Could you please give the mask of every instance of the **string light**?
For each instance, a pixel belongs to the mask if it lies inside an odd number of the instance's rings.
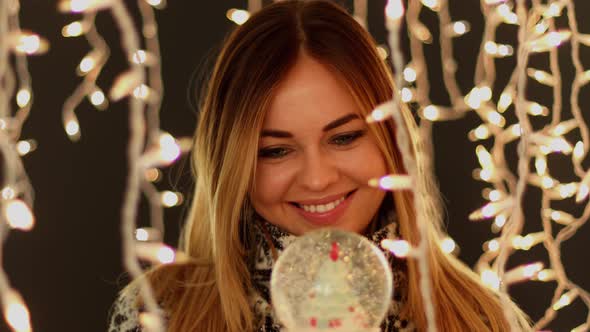
[[[29,55],[33,55],[42,54],[48,51],[49,47],[49,43],[43,38],[38,35],[32,33],[26,32],[21,32],[17,35],[13,35],[11,39],[13,46],[12,46],[15,52],[24,54]]]
[[[73,140],[78,140],[80,137],[80,127],[78,121],[75,119],[71,119],[65,122],[65,129],[68,136]]]
[[[28,231],[32,229],[34,225],[34,217],[31,211],[25,202],[19,199],[11,199],[3,204],[4,212],[4,216],[11,228],[23,230]]]
[[[528,264],[519,266],[513,269],[508,271],[504,274],[503,281],[508,284],[512,284],[530,280],[536,277],[537,275],[544,267],[543,263],[539,262]]]
[[[24,140],[20,138],[22,129],[31,111],[33,96],[32,84],[26,56],[31,55],[39,55],[48,51],[49,45],[46,39],[33,32],[22,30],[20,26],[20,0],[0,1],[0,50],[0,125],[0,156],[3,162],[0,174],[4,186],[1,191],[0,208],[5,224],[0,225],[0,230],[3,235],[0,239],[0,247],[2,247],[10,229],[29,231],[34,227],[35,219],[32,210],[34,202],[34,192],[23,164],[22,157],[35,149],[36,143],[33,139]],[[9,277],[0,266],[0,303],[7,326],[14,332],[32,332],[29,310],[19,293],[11,287]],[[19,108],[13,110],[13,99]],[[19,91],[14,91],[17,86]]]
[[[408,66],[404,69],[403,74],[403,76],[406,81],[411,83],[415,81],[417,77],[417,73],[415,69],[410,66]]]
[[[476,128],[470,131],[468,135],[469,139],[472,141],[483,140],[488,138],[491,136],[491,132],[488,126],[484,124],[481,124]]]
[[[6,187],[4,187],[1,192],[1,195],[4,200],[11,200],[15,198],[16,196],[16,192],[13,187],[8,186]]]
[[[529,50],[532,52],[546,52],[554,48],[560,46],[564,42],[568,40],[571,36],[571,31],[554,31],[547,33],[540,37],[534,40],[529,42]]]
[[[88,96],[89,99],[92,105],[93,105],[99,110],[106,110],[108,107],[108,101],[104,93],[100,88],[96,87],[93,92],[91,92]]]
[[[391,252],[397,257],[404,258],[410,256],[412,252],[411,245],[407,241],[403,240],[396,240],[386,239],[381,242],[381,246],[385,249]]]
[[[160,180],[162,176],[160,170],[156,168],[148,168],[145,172],[145,179],[150,182],[156,182]]]
[[[498,58],[509,57],[507,56],[512,56],[514,52],[513,48],[511,45],[503,44],[499,44],[492,41],[488,41],[484,44],[484,48],[485,52],[491,56]]]
[[[553,86],[555,83],[555,78],[550,74],[544,71],[531,68],[528,68],[527,71],[528,76],[534,79],[538,82],[545,85],[549,86]]]
[[[240,9],[231,9],[227,11],[226,15],[228,19],[237,24],[240,25],[244,24],[249,18],[250,17],[250,13],[248,11]]]
[[[564,294],[560,297],[558,301],[557,301],[552,305],[552,309],[556,311],[559,310],[568,305],[579,295],[579,293],[578,289],[574,289]]]
[[[480,277],[483,284],[493,290],[498,291],[500,287],[501,281],[497,274],[498,273],[496,273],[490,269],[486,269],[480,273]]]
[[[496,11],[499,16],[500,16],[504,23],[511,24],[518,24],[518,16],[513,12],[508,4],[504,3],[502,3],[496,7]]]
[[[31,100],[31,92],[29,89],[23,88],[25,89],[21,89],[17,92],[16,97],[17,105],[22,108],[27,106]]]
[[[3,293],[2,296],[3,297],[4,315],[6,321],[11,328],[16,332],[30,332],[32,331],[29,311],[22,298],[16,291],[10,289]]]
[[[447,27],[447,33],[452,37],[462,36],[463,35],[470,31],[470,23],[466,21],[462,20],[462,21],[453,22],[452,24]]]
[[[155,228],[151,227],[142,227],[144,228],[140,228],[136,229],[135,234],[135,239],[138,241],[145,241],[143,242],[152,241],[161,241],[162,239],[162,235],[160,231]]]
[[[82,21],[76,21],[67,25],[62,28],[62,36],[67,37],[76,37],[80,36],[84,34],[88,31],[89,27],[89,26]]]
[[[181,257],[170,247],[161,243],[157,243],[145,242],[141,241],[136,243],[136,248],[137,255],[140,259],[156,264],[169,264],[174,262],[178,262],[182,261]]]
[[[550,209],[546,209],[543,213],[546,218],[550,218],[551,219],[557,223],[564,225],[568,225],[575,221],[575,219],[572,215],[568,213],[563,211],[559,211]]]
[[[550,269],[544,269],[540,271],[531,279],[544,282],[555,280],[556,276],[554,271]]]
[[[193,143],[187,139],[176,139],[169,134],[159,131],[159,114],[163,85],[161,77],[159,41],[157,31],[157,25],[153,8],[163,8],[167,2],[163,0],[152,0],[138,1],[143,27],[142,27],[145,49],[140,49],[140,34],[136,31],[133,19],[122,2],[110,0],[62,0],[59,5],[61,11],[83,13],[83,18],[80,24],[71,24],[63,28],[63,36],[71,36],[84,34],[92,49],[82,60],[77,69],[78,74],[83,76],[83,81],[64,104],[63,112],[64,126],[69,137],[74,141],[80,138],[80,128],[74,111],[84,97],[100,110],[107,109],[109,98],[113,103],[129,96],[129,112],[130,130],[128,149],[128,163],[130,171],[122,211],[123,218],[121,227],[125,242],[123,255],[126,268],[132,278],[137,279],[139,289],[146,311],[141,314],[140,323],[143,329],[158,332],[164,331],[164,320],[148,281],[140,277],[144,271],[137,261],[139,259],[158,264],[187,261],[187,257],[160,242],[164,233],[162,206],[172,206],[182,203],[182,194],[168,191],[158,192],[153,183],[161,177],[161,173],[156,167],[166,166],[177,160],[181,153],[188,151]],[[119,74],[108,91],[108,99],[96,83],[98,77],[110,54],[110,50],[106,42],[98,32],[95,25],[96,10],[108,10],[121,31],[121,41],[130,69]],[[141,191],[147,196],[151,209],[151,226],[135,229],[135,221],[131,216],[136,215],[137,206],[135,203]]]
[[[117,101],[133,93],[134,93],[135,97],[142,99],[141,97],[141,93],[136,93],[136,89],[142,85],[142,79],[138,72],[134,70],[130,70],[119,75],[115,80],[111,89],[109,93],[109,98],[113,101]],[[144,93],[147,94],[147,92]]]
[[[512,244],[515,249],[525,250],[525,251],[536,245],[544,240],[545,236],[544,232],[538,232],[536,233],[532,233],[525,236],[524,237],[519,235],[515,236],[512,240]]]
[[[63,0],[59,2],[58,9],[62,12],[82,13],[82,12],[102,10],[108,8],[112,6],[113,0]]]
[[[392,102],[386,102],[377,106],[366,118],[367,123],[372,123],[382,121],[391,117],[393,113],[397,111],[397,106]]]
[[[513,86],[508,86],[502,93],[498,101],[497,108],[499,112],[504,113],[512,103],[515,95],[515,91]]]
[[[408,189],[412,187],[412,180],[410,176],[404,175],[389,175],[376,179],[372,179],[368,181],[369,186],[373,187],[377,187],[386,190],[393,190]]]
[[[532,133],[525,123],[512,125],[505,129],[506,120],[500,113],[506,112],[512,103],[532,115],[549,115],[549,108],[532,101],[528,102],[515,94],[513,85],[510,91],[505,90],[498,100],[497,109],[491,108],[493,80],[493,69],[487,68],[476,80],[476,92],[463,98],[452,98],[454,104],[461,99],[469,107],[476,110],[484,123],[476,128],[469,137],[479,140],[493,138],[500,146],[521,136],[529,138],[530,149],[536,157],[535,166],[544,195],[549,195],[551,199],[571,197],[576,194],[576,199],[588,196],[588,184],[583,181],[560,184],[548,176],[548,167],[545,155],[556,152],[567,154],[572,152],[572,161],[579,164],[585,156],[584,141],[578,141],[573,148],[563,136],[568,130],[567,126],[560,126],[559,120],[541,134]],[[575,14],[572,3],[566,1],[556,1],[546,5],[532,4],[532,13],[539,13],[544,19],[526,26],[521,25],[518,29],[530,29],[536,36],[523,45],[531,52],[549,52],[568,40],[590,46],[590,36],[581,34],[570,24],[570,30],[555,31],[548,22],[561,15],[564,8],[568,5],[568,14]],[[414,78],[410,73],[409,77],[416,86],[411,90],[400,85],[401,100],[405,102],[414,101],[418,103],[419,114],[422,119],[421,125],[434,121],[455,119],[462,116],[463,110],[432,104],[425,94],[425,86],[414,70]],[[508,190],[491,190],[487,195],[491,201],[479,211],[482,217],[495,217],[494,223],[503,226],[513,205],[515,192],[514,183],[508,178]],[[130,95],[145,101],[152,86],[144,83],[144,77],[118,78],[109,94],[115,101]],[[504,164],[504,158],[496,158],[499,149],[477,153],[482,167],[479,173],[481,179],[489,181],[499,174],[511,174]],[[537,263],[523,266],[506,272],[503,279],[506,284],[533,278],[549,280],[555,276],[554,270],[542,270],[542,264]],[[108,8],[120,13],[121,9],[114,1],[82,0],[60,1],[59,6],[62,11],[89,13]],[[487,7],[496,6],[494,12],[504,24],[515,24],[526,21],[522,13],[512,11],[510,4],[503,0],[483,0]],[[407,19],[411,42],[431,43],[433,38],[428,28],[418,20],[417,14],[408,10]],[[165,164],[176,160],[183,150],[177,139],[166,137],[171,149],[164,148],[160,137],[157,133],[152,143],[160,140],[158,144],[145,144],[161,153],[159,160]],[[514,55],[513,47],[506,44],[497,44],[487,33],[480,61],[486,61],[490,58]],[[94,82],[106,58],[105,53],[94,53],[95,57],[81,61],[78,72]],[[29,34],[30,38],[13,43],[15,52],[29,54],[44,52],[42,39]],[[530,68],[522,71],[540,83],[555,88],[558,77],[557,72],[546,72]],[[386,10],[389,25],[395,20],[396,30],[404,14],[402,1],[389,1]],[[546,237],[555,238],[544,230],[538,237],[526,235],[506,238],[517,242],[516,247],[526,248]],[[548,209],[543,215],[565,225],[575,223],[576,219],[566,212]],[[482,272],[482,281],[494,289],[501,290],[499,274],[489,269]],[[582,290],[575,287],[553,304],[553,310],[558,310],[569,304]],[[67,134],[72,137],[79,137],[79,125],[75,117],[69,115],[63,117]],[[148,66],[155,64],[141,54],[136,44],[127,54],[137,54],[130,60],[136,64]],[[448,26],[447,34],[439,38],[450,38],[466,32],[469,28],[457,22]],[[435,11],[439,17],[449,9],[436,0],[421,0],[421,4]],[[175,259],[168,249],[160,247],[152,259],[161,263],[168,263]],[[149,312],[142,315],[142,326],[159,326],[159,316]],[[94,84],[90,84],[91,89],[82,93],[96,106],[101,105]],[[85,34],[93,30],[91,25],[87,31],[75,25],[65,30],[68,37]],[[421,72],[426,71],[425,63],[418,53],[412,49],[412,61]],[[574,84],[586,84],[590,79],[590,73],[578,70]],[[381,109],[381,113],[374,111],[373,121],[381,121],[396,114]],[[488,242],[489,251],[496,252],[504,245],[499,239]],[[140,177],[148,182],[147,171],[150,164],[146,163],[139,167]],[[240,25],[248,19],[249,12],[237,14],[238,18],[233,21]],[[498,24],[491,16],[485,22],[492,32]],[[585,127],[578,119],[573,119],[569,130]],[[158,7],[163,5],[164,1],[146,0],[147,4]],[[17,93],[17,106],[29,107],[30,98],[25,102],[20,102]],[[486,90],[480,91],[482,81],[489,85]],[[159,101],[160,92],[155,89],[156,97],[154,104]],[[381,179],[377,179],[377,185],[385,189]],[[443,59],[443,63],[454,63],[449,59]],[[408,255],[412,249],[406,241]],[[559,253],[556,246],[548,249]],[[581,324],[579,329],[587,328],[587,324]],[[2,127],[7,127],[6,122],[2,118]],[[503,267],[500,263],[499,272],[503,273]],[[17,195],[13,191],[11,201]],[[445,83],[450,91],[452,85]],[[572,105],[574,114],[577,105]],[[24,320],[28,321],[28,311]],[[107,101],[102,93],[103,102]],[[138,72],[130,71],[130,75]]]
[[[183,200],[183,197],[181,193],[169,191],[165,191],[161,193],[161,200],[162,204],[166,207],[170,207],[177,206],[181,204]]]
[[[445,237],[441,242],[441,248],[444,253],[449,254],[453,254],[457,252],[457,248],[458,248],[455,241],[451,238],[449,237]]]
[[[29,139],[31,140],[24,140],[17,142],[16,147],[17,153],[21,156],[23,156],[35,150],[37,146],[37,144],[35,140]]]

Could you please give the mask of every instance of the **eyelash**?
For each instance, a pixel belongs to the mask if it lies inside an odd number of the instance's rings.
[[[364,135],[366,131],[364,130],[360,130],[358,131],[352,132],[336,136],[330,141],[339,146],[344,146],[352,144],[356,140]],[[279,148],[268,148],[260,150],[258,156],[262,158],[273,159],[277,159],[281,158],[285,156],[289,153],[287,148],[277,147]],[[344,142],[336,143],[336,141],[344,139]]]

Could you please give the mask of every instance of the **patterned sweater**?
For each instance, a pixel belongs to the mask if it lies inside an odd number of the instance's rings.
[[[255,222],[253,238],[256,246],[255,255],[248,261],[253,287],[250,293],[250,298],[255,319],[256,332],[280,332],[285,330],[278,320],[275,314],[270,301],[270,276],[275,259],[296,237],[269,223],[260,219]],[[404,260],[397,259],[388,252],[384,252],[389,262],[393,272],[394,290],[389,310],[386,318],[381,325],[381,332],[411,332],[416,330],[412,322],[400,318],[399,314],[407,298],[407,268]],[[138,322],[139,309],[134,306],[135,298],[131,296],[120,296],[113,305],[109,313],[109,327],[108,332],[138,332],[142,330]],[[378,246],[381,241],[386,238],[394,238],[399,236],[395,214],[391,213],[379,223],[386,226],[366,237]]]

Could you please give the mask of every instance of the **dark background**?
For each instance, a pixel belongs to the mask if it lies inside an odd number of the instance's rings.
[[[21,292],[30,309],[34,331],[105,331],[108,310],[123,282],[119,230],[120,214],[126,174],[127,102],[112,103],[107,111],[97,111],[86,101],[77,108],[83,138],[75,144],[69,141],[61,125],[61,106],[80,81],[74,71],[80,60],[90,50],[84,37],[63,39],[60,32],[62,27],[78,17],[57,13],[57,1],[22,1],[21,28],[35,31],[50,40],[51,49],[46,55],[29,58],[35,97],[31,116],[25,125],[22,139],[35,138],[40,145],[35,152],[25,157],[25,165],[36,192],[35,211],[37,226],[30,232],[13,231],[5,244],[4,266],[14,287]],[[157,12],[159,26],[165,94],[161,112],[162,128],[178,137],[192,135],[196,117],[187,97],[190,79],[194,71],[202,73],[209,69],[222,40],[234,25],[224,15],[229,8],[247,8],[246,1],[170,1],[167,8]],[[461,247],[460,258],[471,267],[482,252],[481,243],[494,236],[490,231],[490,222],[468,222],[467,215],[485,203],[480,193],[486,184],[470,179],[472,170],[478,166],[474,151],[476,144],[467,139],[467,132],[481,123],[473,112],[459,120],[435,124],[433,141],[435,146],[436,169],[447,208],[447,229]],[[458,79],[464,94],[473,86],[473,72],[483,27],[479,1],[450,0],[452,20],[465,19],[472,23],[472,32],[454,41],[455,53],[459,61]],[[568,274],[572,280],[586,289],[590,288],[587,241],[590,231],[587,225],[563,246],[563,260]],[[97,19],[98,28],[110,44],[112,54],[97,83],[106,92],[117,74],[126,69],[116,26],[107,12],[100,12]],[[516,300],[536,321],[550,303],[554,283],[529,282],[512,288]],[[426,47],[432,86],[431,97],[434,103],[448,104],[440,73],[439,46],[436,42]],[[187,193],[191,187],[188,165],[184,159],[164,172],[165,177],[157,186],[162,190],[173,188]],[[578,299],[574,305],[562,310],[557,320],[548,327],[555,331],[566,331],[583,323],[587,310]],[[539,215],[540,190],[530,188],[526,195],[527,232],[541,230]],[[370,31],[379,43],[385,43],[383,19],[384,0],[370,1]],[[174,245],[186,206],[166,210],[167,242]],[[550,156],[549,163],[552,175],[562,181],[573,181],[571,167],[566,158]],[[564,100],[568,101],[573,69],[569,55],[571,47],[567,43],[560,50],[564,80]],[[515,255],[510,261],[510,266],[529,261],[548,260],[541,244],[528,252]],[[551,106],[551,89],[529,82],[528,97]],[[580,31],[588,33],[590,28],[584,17],[590,10],[589,1],[577,0],[576,4]],[[504,82],[516,60],[511,58],[497,61],[500,82]],[[500,42],[513,42],[517,27],[504,25],[497,34]],[[425,9],[421,17],[429,26],[434,36],[438,35],[436,15]],[[534,67],[548,69],[548,56],[533,56],[531,61]],[[580,215],[583,206],[565,202],[571,214]],[[149,216],[142,201],[138,223],[145,224]],[[582,109],[588,108],[588,88],[583,88],[581,97]],[[509,145],[508,158],[515,165],[515,146]],[[136,2],[127,1],[129,9],[137,16]],[[582,46],[586,69],[590,53]],[[515,122],[513,112],[509,109],[508,123]],[[563,118],[572,117],[566,104]],[[0,324],[1,332],[8,329]]]

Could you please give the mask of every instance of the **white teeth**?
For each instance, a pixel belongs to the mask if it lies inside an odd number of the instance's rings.
[[[317,205],[301,205],[301,206],[305,211],[315,213],[322,213],[327,212],[332,210],[337,206],[343,201],[346,200],[344,196],[339,199],[333,202],[327,203],[329,204]]]

